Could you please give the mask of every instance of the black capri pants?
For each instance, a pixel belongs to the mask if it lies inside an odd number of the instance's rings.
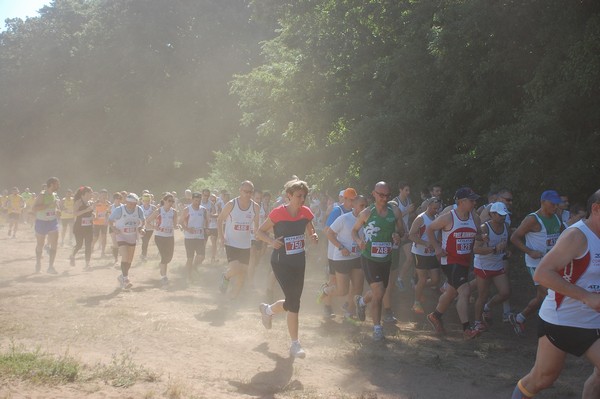
[[[278,251],[274,251],[271,258],[271,265],[275,276],[284,294],[285,300],[283,306],[284,310],[294,313],[299,313],[300,305],[300,300],[303,290],[305,271],[305,260],[304,253],[293,256],[280,256]]]
[[[174,252],[174,236],[169,237],[165,237],[154,235],[155,243],[159,251],[161,258],[160,264],[168,264],[172,260]]]

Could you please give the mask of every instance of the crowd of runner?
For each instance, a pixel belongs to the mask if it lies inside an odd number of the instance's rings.
[[[77,253],[84,247],[85,270],[89,270],[93,250],[112,257],[121,271],[117,282],[124,291],[132,287],[129,274],[138,243],[141,247],[140,261],[146,261],[152,235],[159,254],[160,285],[169,286],[168,267],[175,252],[175,234],[183,234],[186,257],[185,272],[188,279],[193,281],[210,248],[210,263],[215,263],[218,253],[224,250],[228,264],[220,279],[219,290],[230,298],[238,298],[245,284],[254,285],[256,266],[270,246],[272,271],[265,285],[269,302],[258,305],[263,326],[270,330],[274,314],[286,312],[291,356],[302,358],[306,355],[299,341],[299,312],[304,283],[307,242],[327,242],[327,276],[317,294],[326,318],[334,318],[333,299],[340,298],[344,319],[364,321],[368,312],[373,324],[373,341],[384,341],[383,323],[397,323],[392,308],[393,290],[414,290],[413,312],[427,320],[436,334],[446,335],[443,318],[454,302],[466,340],[474,339],[492,327],[492,312],[501,309],[503,321],[511,324],[517,336],[524,336],[526,323],[540,312],[538,358],[532,372],[518,383],[512,398],[529,398],[558,378],[566,353],[585,354],[596,367],[600,364],[600,325],[598,292],[600,272],[600,199],[595,192],[586,206],[570,206],[568,197],[550,189],[540,194],[540,206],[517,224],[510,218],[513,194],[508,188],[489,194],[487,204],[476,208],[480,196],[467,186],[456,189],[451,205],[444,206],[442,188],[437,184],[422,192],[419,204],[412,201],[409,183],[399,182],[396,196],[387,182],[377,182],[370,193],[359,193],[351,186],[342,190],[336,200],[310,192],[307,183],[295,178],[287,182],[281,194],[273,201],[269,192],[256,190],[251,180],[242,182],[234,199],[225,189],[219,192],[186,190],[182,199],[173,191],[156,196],[144,189],[143,193],[96,191],[86,185],[59,198],[60,181],[50,177],[38,195],[15,187],[0,197],[1,215],[6,220],[8,236],[15,239],[20,226],[33,226],[37,240],[35,273],[41,272],[44,248],[48,255],[47,273],[57,274],[54,264],[58,245],[73,244],[68,258],[74,267]],[[510,303],[509,259],[514,248],[521,252],[537,293],[522,310],[513,312]],[[597,367],[584,388],[584,392],[600,392],[600,375]],[[426,290],[439,295],[436,305],[429,310],[425,301]],[[274,301],[273,286],[277,281],[285,298]],[[580,245],[564,254],[552,250],[556,246]],[[318,245],[309,251],[324,250]]]

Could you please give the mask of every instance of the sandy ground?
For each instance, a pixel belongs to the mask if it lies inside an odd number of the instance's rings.
[[[386,342],[372,343],[370,323],[344,323],[339,315],[334,321],[324,321],[315,300],[318,287],[323,281],[324,262],[314,247],[307,268],[307,275],[300,318],[300,339],[307,352],[306,359],[289,359],[289,341],[284,317],[275,318],[272,330],[264,330],[256,307],[262,302],[268,268],[265,257],[257,272],[256,289],[246,288],[238,301],[227,300],[218,290],[219,277],[225,266],[224,261],[200,266],[198,280],[188,285],[183,274],[185,253],[181,236],[177,239],[175,257],[169,268],[171,284],[168,289],[160,289],[156,246],[151,242],[149,261],[139,262],[139,249],[130,275],[134,287],[127,291],[119,290],[116,278],[119,274],[110,258],[100,258],[98,253],[93,254],[91,271],[84,271],[81,253],[74,268],[68,265],[69,246],[59,248],[56,265],[59,275],[34,274],[34,235],[24,227],[15,240],[7,238],[5,224],[0,241],[0,348],[4,352],[13,344],[58,355],[69,355],[91,369],[100,364],[109,364],[113,358],[126,359],[159,377],[154,381],[138,381],[128,388],[118,388],[100,379],[57,385],[42,385],[0,375],[0,398],[371,398],[509,398],[516,381],[530,369],[535,357],[535,333],[532,322],[526,338],[519,339],[498,317],[491,331],[473,341],[463,342],[455,310],[451,308],[445,319],[449,334],[445,339],[434,336],[424,317],[411,314],[412,291],[394,295],[395,310],[400,320],[396,326],[386,326]],[[540,398],[580,398],[582,385],[592,368],[584,360],[570,357],[565,371],[555,386],[542,394]],[[527,283],[514,284],[516,308],[533,292]],[[432,291],[426,310],[431,310],[436,299]],[[49,261],[45,254],[43,271]]]

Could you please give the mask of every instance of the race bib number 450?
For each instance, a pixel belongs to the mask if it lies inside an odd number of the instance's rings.
[[[305,239],[304,235],[285,237],[284,240],[286,255],[298,254],[304,252],[305,243]]]
[[[391,253],[392,247],[392,243],[390,242],[372,242],[371,247],[371,255],[372,257],[381,258],[387,257]]]

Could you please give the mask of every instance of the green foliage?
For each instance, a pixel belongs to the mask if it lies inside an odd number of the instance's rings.
[[[37,383],[46,384],[54,384],[72,382],[78,377],[80,369],[80,365],[66,354],[61,357],[56,357],[42,352],[38,349],[32,352],[26,351],[23,347],[12,344],[7,351],[0,353],[0,374],[9,377],[15,377]]]
[[[155,373],[147,369],[143,366],[135,363],[130,352],[125,352],[118,355],[113,354],[111,363],[107,365],[99,364],[93,369],[87,379],[100,379],[115,387],[120,387],[125,388],[133,385],[138,381],[154,382],[158,380],[159,376]]]

